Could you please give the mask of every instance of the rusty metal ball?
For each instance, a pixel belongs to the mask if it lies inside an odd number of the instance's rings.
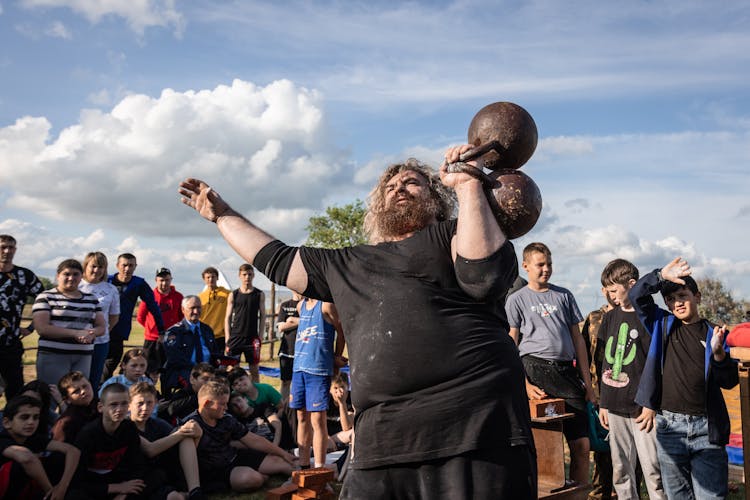
[[[538,186],[529,176],[517,169],[501,169],[487,174],[492,178],[500,183],[500,186],[493,189],[487,193],[494,214],[500,226],[509,239],[515,239],[529,232],[534,226],[539,218],[542,208],[542,198]]]
[[[504,149],[502,154],[491,151],[481,157],[485,167],[492,170],[503,169],[517,169],[526,163],[534,153],[538,139],[537,127],[531,115],[522,107],[510,102],[497,102],[488,105],[481,109],[472,119],[468,132],[468,142],[476,147],[494,140],[498,140]]]

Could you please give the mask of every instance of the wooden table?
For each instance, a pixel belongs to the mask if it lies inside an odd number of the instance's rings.
[[[557,500],[586,500],[591,485],[566,485],[565,473],[563,420],[574,417],[572,413],[545,417],[532,418],[532,430],[537,454],[538,494],[538,499]]]
[[[742,427],[743,453],[745,488],[745,496],[746,500],[750,500],[750,488],[748,482],[748,478],[750,478],[750,460],[747,459],[750,454],[750,354],[750,348],[742,347],[733,347],[730,354],[732,358],[737,359],[739,363],[738,369],[739,373],[740,400]]]

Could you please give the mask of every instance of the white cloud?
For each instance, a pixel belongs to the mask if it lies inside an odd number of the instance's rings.
[[[320,96],[316,92],[297,87],[289,81],[278,81],[262,87],[236,79],[231,85],[221,85],[211,90],[177,92],[167,88],[156,98],[140,94],[126,96],[110,112],[83,110],[77,124],[63,128],[56,137],[51,136],[52,124],[43,117],[24,117],[0,130],[0,181],[8,196],[5,202],[8,207],[27,210],[50,218],[113,224],[119,229],[133,230],[143,235],[186,235],[197,231],[206,234],[212,229],[202,224],[179,203],[176,191],[178,182],[188,176],[203,177],[243,212],[261,211],[277,204],[280,196],[284,199],[284,208],[306,214],[321,209],[330,193],[352,192],[350,174],[340,168],[345,159],[337,149],[326,141]],[[277,220],[268,220],[269,230],[286,229],[290,219],[280,211]]]
[[[48,27],[45,31],[45,35],[55,38],[60,38],[68,40],[72,38],[72,33],[68,29],[62,22],[58,21],[53,21]]]
[[[97,23],[107,16],[114,16],[123,18],[134,32],[140,35],[144,33],[145,29],[152,27],[172,27],[176,36],[181,36],[185,26],[185,20],[182,14],[176,10],[174,0],[141,0],[137,1],[127,0],[22,0],[22,5],[28,8],[69,8],[74,12],[85,17],[91,23]]]

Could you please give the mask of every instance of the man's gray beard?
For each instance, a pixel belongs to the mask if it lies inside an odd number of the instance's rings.
[[[396,204],[383,210],[378,217],[378,225],[381,235],[385,238],[396,237],[423,229],[437,216],[439,209],[438,203],[431,197],[425,200],[418,200],[414,197],[410,197],[405,204]]]

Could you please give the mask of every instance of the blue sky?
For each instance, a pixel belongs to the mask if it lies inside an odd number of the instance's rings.
[[[513,101],[527,108],[537,123],[540,140],[536,153],[523,168],[539,185],[546,205],[536,229],[516,242],[518,251],[529,241],[544,241],[552,248],[555,267],[553,281],[574,291],[584,313],[600,303],[598,276],[605,263],[615,257],[629,258],[645,273],[680,254],[693,264],[696,275],[721,278],[738,298],[750,298],[749,178],[746,171],[750,158],[750,2],[680,1],[629,2],[595,1],[316,2],[67,0],[0,0],[0,232],[10,232],[20,239],[16,262],[51,278],[58,261],[99,248],[112,258],[124,250],[137,253],[140,274],[151,280],[154,268],[170,266],[183,293],[199,290],[201,268],[218,264],[232,278],[240,262],[208,223],[201,222],[179,203],[175,185],[187,175],[205,178],[252,220],[290,243],[304,242],[307,219],[330,205],[364,198],[384,165],[413,156],[437,166],[446,146],[464,142],[469,121],[482,106],[497,101]]]

